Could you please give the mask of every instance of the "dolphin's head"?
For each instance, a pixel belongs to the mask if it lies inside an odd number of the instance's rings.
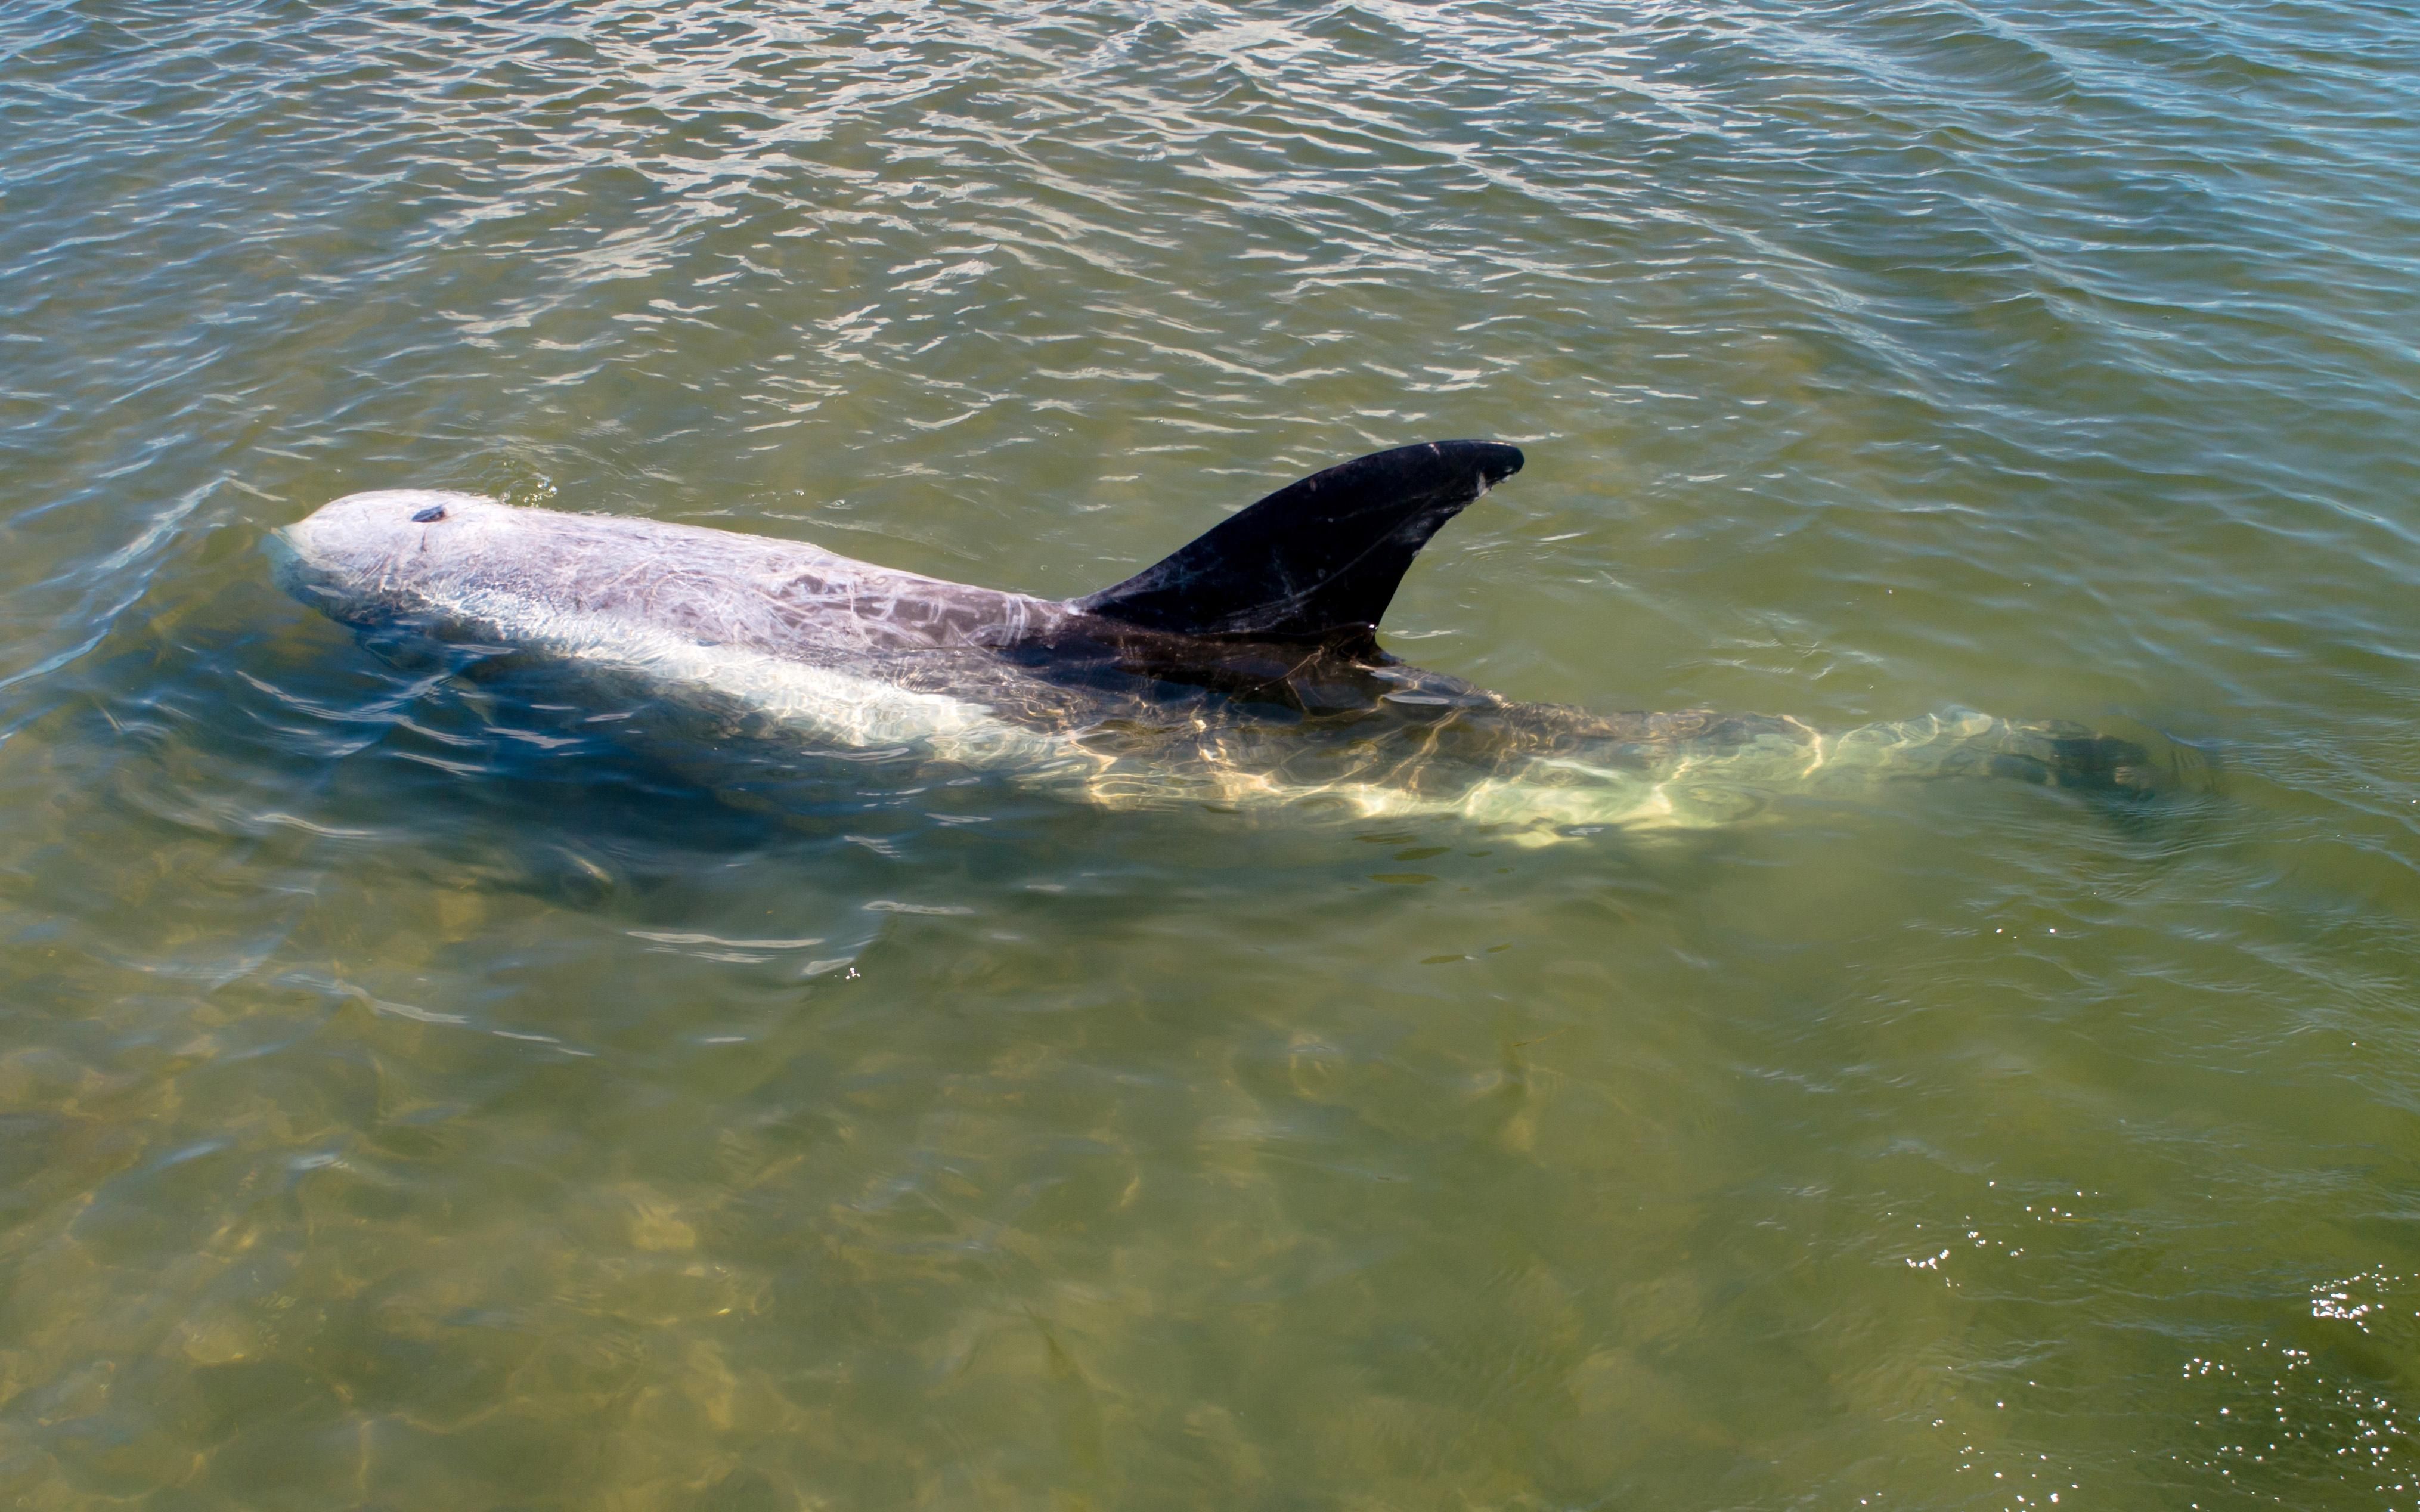
[[[272,533],[271,546],[281,580],[289,590],[342,620],[376,619],[419,607],[434,597],[429,590],[473,561],[480,541],[514,512],[507,507],[483,496],[444,491],[394,490],[356,493],[334,501],[304,519]]]

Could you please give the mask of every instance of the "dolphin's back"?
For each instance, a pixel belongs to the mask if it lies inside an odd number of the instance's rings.
[[[444,581],[454,590],[522,600],[535,609],[629,620],[720,646],[738,646],[777,656],[826,656],[861,651],[932,651],[1013,645],[1063,613],[1042,600],[867,564],[808,543],[614,515],[571,515],[483,501],[461,501],[431,526],[431,535],[451,524],[462,533],[458,564]]]
[[[849,653],[984,649],[1143,637],[1278,647],[1323,647],[1376,659],[1375,626],[1413,557],[1445,522],[1523,462],[1518,449],[1492,442],[1452,441],[1399,447],[1328,468],[1266,496],[1125,582],[1068,604],[857,562],[811,544],[643,519],[515,507],[479,496],[415,490],[359,493],[334,502],[283,533],[328,607],[351,617],[394,610],[485,621],[506,610],[541,623],[550,613],[637,623],[706,643],[813,659]]]
[[[995,654],[1068,613],[1049,601],[870,565],[808,544],[649,520],[517,507],[475,495],[390,490],[342,498],[286,530],[288,585],[338,617],[360,625],[401,618],[442,636],[514,647],[721,711],[768,718],[820,742],[864,750],[915,743],[974,757],[995,748],[1018,747],[1035,726],[1069,724],[1068,698]]]

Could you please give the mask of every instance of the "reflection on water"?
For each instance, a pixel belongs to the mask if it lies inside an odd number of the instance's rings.
[[[0,1495],[24,1507],[1047,1505],[2411,1506],[2420,1254],[2412,1233],[2420,773],[2412,666],[2419,36],[2391,8],[1340,6],[1290,14],[1157,8],[187,8],[99,0],[0,12]],[[2017,785],[1920,785],[1854,802],[1808,794],[1688,838],[1527,847],[1447,817],[1275,825],[1208,807],[1109,813],[958,769],[698,745],[643,696],[600,699],[511,666],[362,643],[275,589],[263,536],[349,490],[414,484],[808,538],[884,565],[1058,596],[1109,585],[1276,483],[1370,447],[1436,433],[1517,439],[1531,466],[1447,530],[1396,602],[1393,649],[1518,699],[1787,714],[1830,730],[1960,707],[2124,731],[2222,777],[2139,823]]]

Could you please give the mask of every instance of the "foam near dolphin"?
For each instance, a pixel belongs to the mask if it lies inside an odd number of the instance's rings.
[[[1179,803],[1331,810],[1358,817],[1454,815],[1540,842],[1595,827],[1697,827],[1742,818],[1779,790],[1832,790],[1890,778],[1989,775],[2118,795],[2149,789],[2156,775],[2140,747],[2073,725],[2015,724],[1962,710],[1827,734],[1791,719],[1703,712],[1608,714],[1509,699],[1395,660],[1377,646],[1376,629],[1406,569],[1439,527],[1524,462],[1516,447],[1480,440],[1397,447],[1345,462],[1280,489],[1133,577],[1082,599],[1054,600],[880,568],[799,542],[646,520],[518,507],[470,493],[412,490],[353,493],[278,533],[287,585],[338,618],[359,624],[403,620],[438,634],[508,647],[613,681],[775,728],[811,747],[911,754],[998,771],[1087,801],[1125,806]]]

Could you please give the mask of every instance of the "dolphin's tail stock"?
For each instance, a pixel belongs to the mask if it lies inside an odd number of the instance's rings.
[[[2163,774],[2147,749],[2139,743],[2067,722],[2030,724],[1995,722],[1993,731],[1960,747],[1944,766],[1944,775],[1976,774],[2100,795],[2148,794],[2161,787]]]
[[[2066,722],[2010,725],[1971,756],[1981,774],[2064,789],[2125,834],[2139,839],[2171,832],[2171,827],[2205,810],[2201,802],[2221,795],[2221,778],[2209,754],[2149,731],[2142,741]]]
[[[1865,771],[1878,777],[1991,778],[2067,791],[2112,820],[2131,827],[2169,809],[2168,800],[2214,793],[2218,785],[2209,760],[2199,752],[2151,734],[2142,741],[2070,722],[2013,722],[1962,709],[1943,714],[1855,728],[1828,739],[1827,762],[1844,772]]]

